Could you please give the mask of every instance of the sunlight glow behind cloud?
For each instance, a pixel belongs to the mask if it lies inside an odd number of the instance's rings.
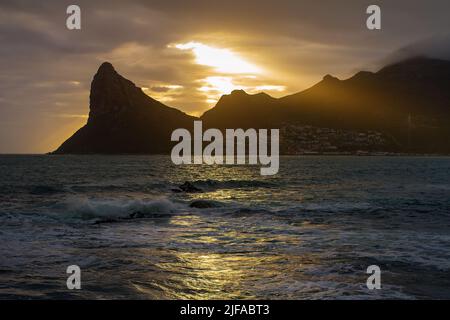
[[[384,17],[385,31],[374,33],[361,26],[366,12],[361,0],[327,1],[326,11],[322,2],[306,0],[281,0],[274,5],[273,1],[145,1],[139,0],[119,1],[113,0],[81,1],[89,23],[83,32],[68,32],[61,20],[65,2],[56,0],[36,1],[0,0],[0,37],[6,45],[0,46],[0,153],[30,153],[47,152],[55,149],[76,130],[86,123],[86,118],[66,116],[89,114],[89,87],[96,70],[103,61],[110,61],[118,72],[138,85],[148,88],[145,92],[152,97],[190,114],[198,116],[215,104],[220,95],[242,87],[248,94],[263,91],[277,98],[303,90],[320,81],[326,73],[345,79],[363,68],[373,71],[384,65],[380,60],[408,44],[420,43],[432,35],[439,35],[449,29],[448,13],[450,6],[449,0],[432,0],[433,4],[422,0],[382,1],[390,13]],[[416,54],[431,54],[449,42],[438,40],[439,46],[422,44],[412,51]],[[55,122],[55,114],[62,114]]]
[[[268,72],[256,65],[242,58],[240,54],[234,50],[227,48],[218,48],[199,42],[191,41],[184,43],[172,44],[167,47],[187,51],[191,51],[195,57],[194,63],[198,65],[207,66],[212,68],[207,76],[195,81],[201,85],[196,89],[205,94],[206,103],[213,104],[224,94],[229,94],[234,90],[244,90],[250,93],[256,93],[265,90],[267,91],[278,92],[284,91],[287,87],[279,85],[273,85],[265,83]]]
[[[248,93],[252,94],[261,92],[262,91],[267,91],[280,92],[285,90],[285,87],[280,85],[270,85],[252,86],[248,85],[234,84],[233,77],[223,76],[211,76],[201,80],[203,84],[198,90],[206,93],[208,98],[206,103],[213,104],[219,99],[221,95],[226,94],[230,94],[234,90],[244,90]]]
[[[202,65],[213,67],[217,72],[235,74],[259,74],[263,71],[258,67],[248,62],[241,58],[235,53],[227,49],[216,48],[197,42],[189,42],[182,44],[176,44],[174,47],[181,50],[192,50],[196,58],[196,63]]]
[[[244,89],[244,87],[243,86],[235,85],[231,77],[226,77],[213,76],[203,79],[206,83],[205,85],[199,88],[200,91],[209,92],[216,92],[219,94],[228,94],[232,92],[234,90],[240,89]]]

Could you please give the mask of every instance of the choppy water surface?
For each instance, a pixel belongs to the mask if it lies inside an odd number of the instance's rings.
[[[248,298],[297,299],[450,298],[450,158],[404,157],[282,157],[279,175],[260,177],[259,167],[239,166],[174,166],[166,156],[0,156],[0,298],[92,298],[195,299]],[[66,267],[74,263],[82,268],[82,291],[66,290]],[[369,291],[366,286],[366,268],[374,263],[382,268],[382,290]],[[171,190],[187,180],[205,192],[201,193],[182,193]],[[190,208],[193,201],[205,208]]]

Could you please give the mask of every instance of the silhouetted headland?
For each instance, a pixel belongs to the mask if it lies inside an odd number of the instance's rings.
[[[241,90],[235,90],[231,94],[222,96],[214,107],[203,114],[200,118],[206,128],[281,128],[281,153],[287,154],[336,152],[393,152],[450,153],[450,65],[449,61],[417,57],[386,66],[375,73],[363,71],[346,80],[327,75],[319,83],[304,91],[277,99],[263,93],[251,95]],[[196,118],[161,103],[147,95],[130,81],[118,74],[110,63],[106,62],[100,66],[91,84],[89,119],[86,124],[56,150],[55,154],[78,154],[89,153],[112,154],[168,154],[173,146],[170,137],[173,130],[179,128],[191,129]]]

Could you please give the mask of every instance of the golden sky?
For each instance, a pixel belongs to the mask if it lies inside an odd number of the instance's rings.
[[[291,0],[205,1],[120,0],[76,1],[82,12],[82,30],[70,31],[65,28],[66,11],[69,1],[2,0],[0,4],[0,99],[0,153],[40,153],[54,150],[77,129],[85,124],[89,110],[89,91],[92,78],[100,64],[105,61],[111,62],[119,73],[141,87],[149,96],[192,115],[200,115],[214,105],[221,95],[230,93],[233,89],[242,89],[250,93],[265,92],[275,97],[279,97],[300,91],[320,81],[326,73],[345,78],[362,69],[375,70],[391,58],[405,51],[427,52],[431,47],[433,52],[441,56],[449,53],[447,41],[444,46],[420,45],[437,37],[449,39],[450,25],[448,17],[449,3],[443,0],[425,1],[414,0],[378,1],[382,9],[382,31],[370,31],[365,27],[366,9],[370,3],[363,0],[333,1]]]

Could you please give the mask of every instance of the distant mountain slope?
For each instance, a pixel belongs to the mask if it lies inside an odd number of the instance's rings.
[[[321,81],[307,90],[278,99],[263,93],[251,95],[239,89],[221,97],[216,106],[204,113],[201,119],[205,128],[282,128],[281,150],[297,150],[298,144],[307,145],[309,140],[321,144],[327,141],[337,141],[341,144],[349,145],[348,137],[357,136],[378,138],[386,142],[368,143],[377,146],[376,151],[383,151],[384,146],[389,146],[389,150],[405,151],[425,153],[450,153],[450,61],[418,57],[387,66],[375,73],[361,72],[344,81],[328,75]],[[149,97],[131,82],[119,75],[110,63],[103,63],[92,81],[90,99],[90,112],[87,124],[61,145],[54,153],[142,153],[146,154],[169,153],[173,144],[170,140],[171,132],[177,128],[192,129],[195,118],[167,106]],[[311,132],[330,132],[317,140]],[[354,144],[355,148],[365,143]],[[299,132],[306,136],[297,137]],[[334,146],[330,145],[328,149],[333,150]],[[283,149],[284,140],[287,147]]]
[[[173,130],[177,128],[191,128],[194,117],[189,116],[176,109],[167,106],[149,97],[131,82],[117,73],[111,64],[106,62],[102,64],[95,75],[91,85],[89,118],[87,124],[61,145],[54,153],[143,153],[150,154],[170,152],[171,144],[170,138]]]
[[[234,90],[231,94],[222,96],[217,103],[215,107],[207,111],[202,115],[201,119],[207,127],[214,128],[270,128],[273,123],[281,119],[282,113],[279,109],[280,105],[278,100],[264,93],[261,93],[252,95],[248,94],[242,90]]]
[[[344,124],[355,125],[353,119],[341,119],[343,114],[352,116],[348,113],[355,113],[355,117],[362,116],[362,125],[373,123],[374,119],[367,116],[368,115],[390,119],[391,116],[398,116],[402,117],[406,114],[429,116],[435,117],[450,113],[450,61],[437,60],[424,58],[415,58],[385,67],[376,73],[360,72],[351,78],[342,81],[327,75],[320,83],[305,91],[279,99],[282,103],[290,107],[290,112],[304,116],[303,112],[318,111],[329,112],[327,118],[338,115],[338,120],[344,120]]]
[[[217,106],[205,113],[202,117],[208,124],[217,125],[222,128],[234,127],[238,124],[244,127],[268,127],[276,128],[295,123],[312,125],[318,127],[338,128],[354,130],[379,130],[394,137],[403,151],[432,152],[450,152],[450,61],[432,59],[418,57],[387,66],[376,73],[360,72],[346,80],[340,80],[328,75],[320,82],[305,91],[278,99],[261,98],[257,99],[257,95],[247,95],[243,93],[234,93],[221,99]]]

